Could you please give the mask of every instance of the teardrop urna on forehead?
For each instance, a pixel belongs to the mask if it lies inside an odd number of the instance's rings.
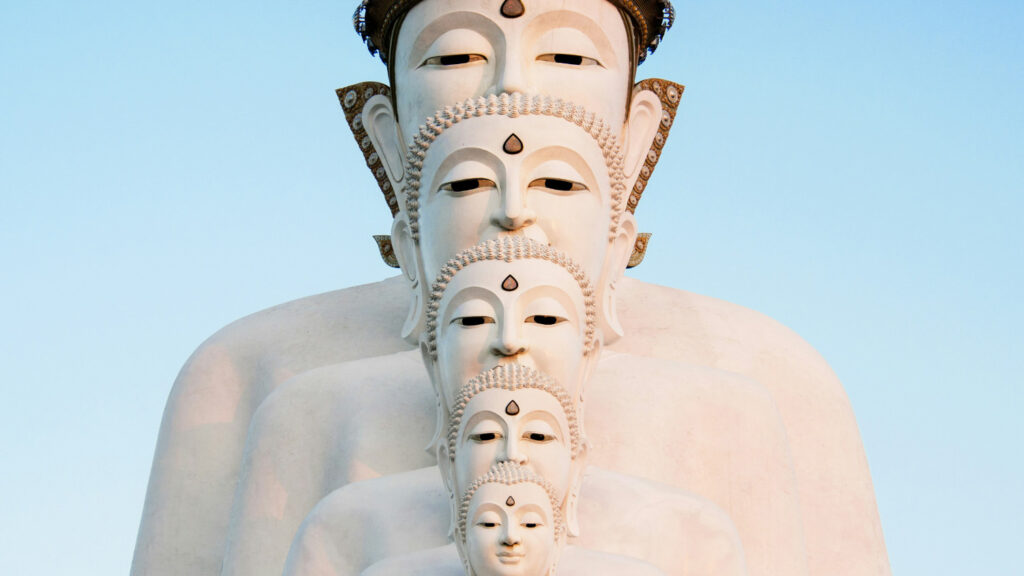
[[[399,276],[292,301],[241,319],[214,334],[191,355],[172,387],[162,422],[132,566],[133,576],[173,575],[432,574],[668,574],[861,576],[890,573],[865,453],[846,394],[825,361],[796,334],[761,314],[721,300],[637,281],[623,274],[640,246],[637,201],[663,192],[645,189],[673,122],[683,87],[663,80],[636,82],[637,66],[656,51],[676,15],[668,0],[363,0],[354,17],[357,33],[388,68],[388,86],[343,79],[342,107],[394,221],[377,240],[389,263],[401,267]]]

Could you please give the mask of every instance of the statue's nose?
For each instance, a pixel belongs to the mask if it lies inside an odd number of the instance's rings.
[[[497,70],[494,85],[495,91],[499,94],[503,92],[509,93],[526,91],[526,73],[524,59],[524,52],[519,50],[515,50],[513,46],[508,46],[506,50],[506,56]]]
[[[520,465],[525,465],[528,461],[526,454],[518,447],[518,438],[508,437],[505,443],[505,452],[501,461],[513,462]]]
[[[526,198],[515,179],[510,178],[502,192],[500,205],[492,217],[494,224],[506,230],[511,231],[522,229],[535,223],[536,216],[526,203]]]
[[[504,530],[502,537],[502,545],[509,547],[513,547],[519,544],[521,540],[519,533],[519,529],[516,522],[510,521],[503,524]]]
[[[519,335],[513,322],[503,321],[497,338],[493,343],[491,348],[493,353],[499,356],[508,357],[515,356],[524,353],[529,349],[526,340]]]

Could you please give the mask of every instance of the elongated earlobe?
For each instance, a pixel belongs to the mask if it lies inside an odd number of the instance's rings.
[[[425,339],[421,338],[420,343],[421,356],[428,373],[429,378],[434,390],[437,402],[436,423],[434,434],[426,449],[428,453],[437,457],[440,463],[443,446],[446,459],[447,457],[446,437],[445,430],[450,418],[448,407],[443,395],[441,388],[443,384],[440,380],[440,375],[437,363],[430,352]]]
[[[602,276],[603,284],[601,291],[600,316],[602,339],[605,344],[610,344],[623,335],[623,330],[617,316],[617,304],[616,285],[622,278],[633,251],[637,234],[636,217],[631,212],[626,212],[621,215],[618,229],[616,235],[611,241]]]
[[[425,283],[423,276],[422,258],[411,235],[407,218],[403,212],[395,217],[392,224],[391,245],[396,260],[410,286],[410,303],[408,313],[402,328],[401,335],[405,340],[413,344],[417,343],[425,327],[425,313],[426,291],[429,287]]]
[[[394,190],[400,192],[404,176],[405,147],[401,137],[391,101],[388,97],[381,95],[375,95],[367,101],[362,110],[362,123],[369,139],[367,145],[371,145],[379,157],[381,165],[388,177]]]
[[[658,96],[650,90],[638,88],[633,93],[623,138],[624,148],[624,171],[627,190],[631,190],[637,178],[657,134],[662,117],[662,103]]]

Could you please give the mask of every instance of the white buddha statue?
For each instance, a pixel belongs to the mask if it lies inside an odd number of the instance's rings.
[[[596,449],[591,462],[609,471],[635,467],[634,475],[671,484],[723,506],[739,530],[752,574],[790,574],[805,561],[809,574],[887,574],[888,567],[869,474],[853,415],[841,386],[822,359],[796,335],[764,316],[723,301],[623,278],[615,260],[636,228],[604,245],[605,257],[591,259],[570,245],[576,233],[558,237],[562,226],[581,224],[583,236],[598,229],[588,218],[543,219],[545,197],[490,177],[495,185],[468,199],[474,217],[459,220],[481,240],[510,232],[548,240],[599,273],[605,352],[587,389],[587,428],[594,445],[610,447],[603,457]],[[423,271],[447,248],[432,236],[463,206],[453,194],[450,204],[423,205],[418,231],[409,227],[409,211],[394,197],[394,246],[406,265],[403,276],[288,303],[238,321],[214,335],[189,359],[172,389],[162,424],[133,565],[133,574],[202,574],[259,572],[256,560],[280,566],[298,522],[329,490],[360,479],[399,480],[393,476],[434,465],[420,442],[435,430],[434,399],[417,350],[401,336],[417,336],[422,315],[408,305],[410,292],[423,303],[422,278],[410,258],[420,258]],[[622,147],[622,170],[631,209],[646,179],[644,160],[663,116],[656,96],[630,92],[636,62],[660,36],[664,4],[598,0],[368,2],[362,27],[387,58],[395,97],[368,101],[361,116],[389,190],[405,188],[405,159],[423,118],[452,103],[487,94],[519,91],[571,100],[603,118]],[[757,466],[793,480],[764,487],[763,497],[716,491],[729,478],[754,476]],[[677,436],[678,444],[632,442],[632,438]],[[746,439],[763,429],[772,431],[758,451]],[[772,525],[791,531],[796,524],[798,536],[772,539]],[[622,419],[631,429],[593,425]],[[683,459],[667,457],[672,446],[687,450]],[[375,491],[358,483],[338,492]],[[488,178],[475,174],[447,180],[453,182]],[[341,430],[347,446],[332,447]],[[659,406],[667,411],[660,420],[650,414]],[[306,526],[318,525],[317,511]],[[555,175],[549,179],[582,183]]]
[[[430,548],[447,544],[442,499],[465,491],[466,483],[500,461],[515,461],[545,477],[557,489],[571,536],[579,536],[570,566],[591,566],[589,574],[602,573],[593,552],[619,554],[619,569],[628,555],[673,574],[744,574],[744,557],[733,528],[716,507],[673,487],[628,478],[630,430],[643,430],[633,421],[617,418],[615,423],[589,419],[595,426],[620,432],[620,441],[593,447],[603,456],[617,454],[614,471],[589,470],[589,487],[580,490],[581,453],[585,444],[580,431],[585,381],[601,341],[596,319],[600,315],[591,286],[580,266],[555,249],[520,236],[506,236],[462,251],[443,265],[430,291],[423,351],[440,407],[436,448],[441,473],[416,471],[357,482],[330,494],[306,523],[292,548],[286,575],[357,574],[368,566],[406,554],[409,565],[435,557]],[[761,468],[757,475],[738,474],[733,484],[767,499],[778,486],[778,474]],[[738,428],[750,436],[739,442],[760,454],[771,455],[761,438],[773,438],[784,449],[781,426],[751,432],[748,422]],[[686,408],[675,402],[665,402],[669,414],[649,405],[647,419],[658,423]],[[688,460],[675,455],[680,445],[671,440],[654,442],[666,451],[653,457],[659,460]],[[602,522],[602,509],[628,510],[613,523]],[[668,373],[666,390],[691,390],[687,382],[674,382]],[[580,493],[591,516],[576,522]],[[381,527],[382,533],[353,536],[367,526]],[[695,434],[719,444],[728,434]],[[649,536],[625,547],[621,544],[640,532]],[[792,536],[781,523],[769,532]],[[387,522],[403,509],[401,524]],[[358,404],[358,397],[339,402],[336,397],[332,403]],[[558,376],[552,379],[535,371],[533,367]],[[652,444],[648,438],[633,436],[641,444]],[[645,394],[656,393],[657,386],[646,386]],[[782,476],[793,490],[791,473]],[[678,553],[681,547],[688,552],[682,560]]]

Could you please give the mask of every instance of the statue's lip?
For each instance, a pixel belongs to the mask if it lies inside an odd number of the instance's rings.
[[[501,552],[497,554],[497,555],[500,562],[504,564],[514,564],[519,562],[526,554],[520,553]]]

